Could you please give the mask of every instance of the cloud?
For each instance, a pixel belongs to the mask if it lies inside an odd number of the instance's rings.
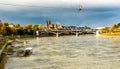
[[[6,4],[10,5],[11,3],[11,6],[13,9],[12,5],[15,6],[15,5],[18,6],[28,6],[31,7],[29,6],[33,7],[32,6],[36,7],[40,7],[38,8],[43,7],[49,7],[47,8],[52,7],[76,7],[81,4],[85,7],[94,7],[107,6],[111,6],[109,7],[114,6],[120,6],[120,0],[0,0],[0,5],[4,6],[3,5],[5,6],[3,7],[7,7],[4,5]],[[24,8],[26,7],[21,7]]]
[[[120,16],[119,12],[120,12],[119,8],[115,8],[120,6],[120,0],[87,0],[0,0],[0,18],[4,21],[6,21],[16,23],[28,23],[32,22],[33,23],[37,23],[39,22],[44,23],[46,19],[50,19],[55,22],[56,21],[60,21],[65,25],[84,25],[82,26],[86,25],[91,26],[91,25],[100,26],[98,25],[103,26],[104,24],[104,26],[115,23],[115,22],[119,22]],[[79,5],[81,4],[83,5],[83,9],[82,11],[78,13],[78,5]]]
[[[108,0],[110,1],[106,0],[0,0],[0,10],[7,11],[22,11],[28,9],[34,9],[32,10],[36,9],[40,9],[42,10],[47,9],[62,8],[78,8],[79,5],[83,5],[83,8],[87,8],[102,7],[120,7],[120,0]]]
[[[98,7],[103,6],[101,7],[105,6],[109,7],[116,6],[120,6],[120,0],[87,0],[82,3],[85,5],[87,5],[87,7],[91,6],[94,7],[92,6],[96,7],[94,6]]]

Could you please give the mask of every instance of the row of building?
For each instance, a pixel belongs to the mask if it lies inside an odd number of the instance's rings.
[[[82,27],[70,26],[62,26],[59,22],[55,24],[52,24],[50,20],[47,20],[46,23],[46,27],[47,29],[56,30],[82,30],[89,31],[87,30],[91,31],[89,30],[96,30],[89,27],[86,26]]]

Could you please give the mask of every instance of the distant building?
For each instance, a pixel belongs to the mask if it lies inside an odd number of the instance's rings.
[[[35,25],[35,27],[38,27],[38,25]]]
[[[12,24],[7,25],[10,27],[11,27],[15,26]]]
[[[76,30],[76,26],[69,26],[67,27],[71,30]]]
[[[56,23],[58,29],[61,29],[62,27],[61,23],[59,22]]]
[[[46,28],[49,28],[51,24],[51,21],[50,20],[46,20]]]
[[[62,27],[60,23],[58,22],[54,24],[52,24],[50,20],[47,20],[46,23],[46,28],[49,29],[54,29],[55,30],[63,28]]]
[[[86,26],[82,27],[77,27],[78,30],[85,30],[83,31],[87,30],[91,30],[91,28]]]

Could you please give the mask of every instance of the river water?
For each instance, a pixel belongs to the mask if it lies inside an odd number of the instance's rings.
[[[61,36],[57,38],[58,37],[42,37],[38,38],[26,39],[28,41],[27,45],[31,46],[33,49],[33,54],[29,56],[25,57],[21,57],[10,55],[12,56],[8,56],[8,60],[5,66],[5,69],[120,69],[120,37],[98,37],[94,35],[80,35],[79,37],[73,36]]]

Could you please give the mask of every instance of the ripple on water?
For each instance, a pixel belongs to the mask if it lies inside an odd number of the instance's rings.
[[[7,56],[9,57],[8,61],[6,65],[6,69],[96,69],[120,69],[120,49],[119,47],[115,48],[111,47],[114,46],[120,46],[120,43],[116,44],[113,40],[112,42],[113,38],[100,37],[98,38],[92,35],[83,35],[85,36],[79,35],[81,36],[77,38],[73,36],[65,36],[57,38],[51,37],[46,38],[46,37],[34,39],[28,39],[29,41],[30,46],[33,47],[33,55],[32,55],[28,57],[21,57]],[[114,38],[114,39],[119,39],[115,41],[119,42],[120,40],[120,38]]]

